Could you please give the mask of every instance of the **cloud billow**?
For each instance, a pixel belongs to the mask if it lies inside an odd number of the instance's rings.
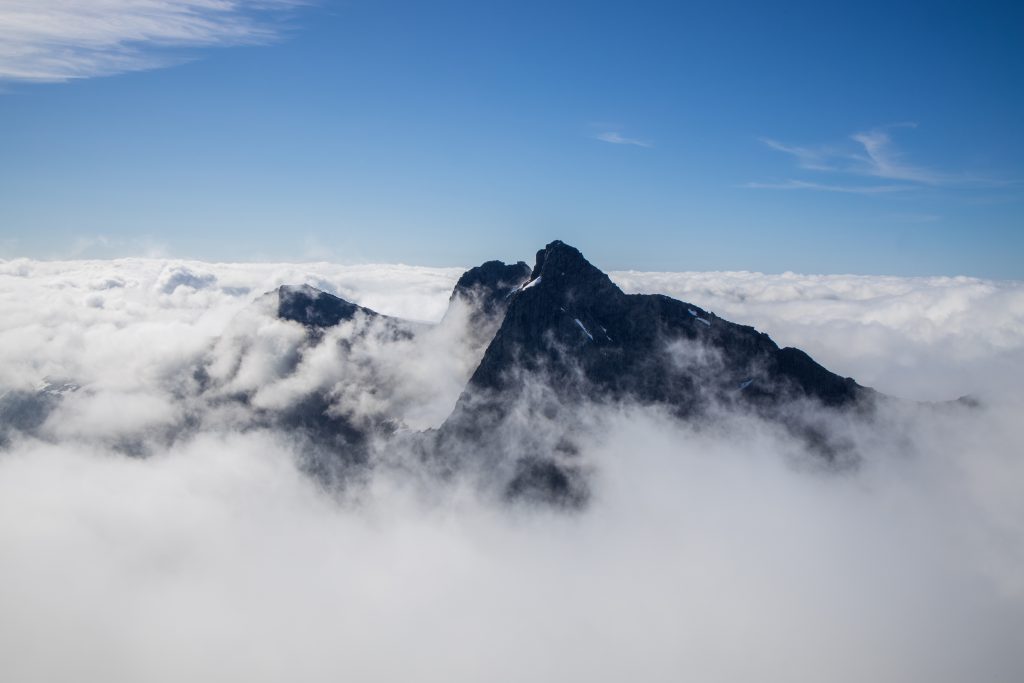
[[[573,407],[575,449],[590,478],[591,503],[575,514],[543,507],[506,507],[464,478],[436,479],[425,472],[401,438],[381,443],[373,474],[340,491],[304,473],[302,446],[288,430],[250,422],[253,411],[277,409],[312,391],[327,390],[338,409],[401,419],[414,430],[438,425],[454,404],[482,351],[466,326],[481,324],[468,310],[444,312],[460,269],[314,264],[224,264],[155,260],[46,262],[0,260],[0,393],[44,386],[64,397],[34,436],[15,436],[0,452],[0,679],[13,680],[486,680],[678,680],[681,671],[703,679],[1017,681],[1024,665],[1016,637],[1024,626],[1024,537],[1019,383],[1024,380],[1024,286],[966,278],[901,278],[742,273],[611,273],[623,290],[676,295],[767,331],[779,342],[805,347],[836,369],[905,397],[940,400],[972,392],[984,397],[980,408],[901,405],[871,429],[836,420],[862,457],[859,468],[838,473],[820,465],[791,435],[749,415],[689,424],[641,406],[585,404]],[[388,322],[361,317],[313,337],[298,323],[277,318],[267,293],[284,284],[310,283],[388,316],[420,319],[415,336],[388,335]],[[531,421],[506,426],[509,441],[544,440],[563,425]],[[544,388],[534,385],[525,396],[543,414]],[[195,365],[207,368],[207,392],[196,392]]]

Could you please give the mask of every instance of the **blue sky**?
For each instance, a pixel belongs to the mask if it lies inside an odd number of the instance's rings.
[[[40,0],[20,8],[0,1],[0,257],[72,257],[156,254],[219,260],[325,259],[463,266],[491,258],[526,259],[554,237],[569,241],[606,269],[779,271],[973,275],[1024,279],[1024,6],[1016,3],[443,2],[351,1],[216,3],[212,0],[106,0]]]

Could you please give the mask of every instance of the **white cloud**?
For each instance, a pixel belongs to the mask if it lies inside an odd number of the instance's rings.
[[[761,138],[761,142],[773,149],[790,155],[796,158],[801,168],[812,170],[836,170],[834,166],[828,162],[829,158],[835,155],[834,151],[827,148],[816,148],[788,145],[769,138]]]
[[[0,80],[57,82],[167,66],[184,60],[183,48],[223,46],[265,43],[280,36],[280,27],[271,20],[282,11],[308,2],[304,0],[3,0],[0,4]]]
[[[852,194],[875,194],[897,192],[915,189],[911,186],[903,185],[841,185],[804,181],[792,179],[783,182],[774,183],[756,182],[745,183],[744,187],[755,189],[793,190],[813,190]]]
[[[67,398],[44,439],[16,441],[0,453],[0,677],[4,680],[425,680],[429,681],[620,680],[678,681],[680,670],[702,680],[887,681],[1018,681],[1024,666],[1018,638],[1024,627],[1024,462],[1019,387],[1024,380],[1024,284],[973,279],[738,273],[612,273],[627,291],[665,292],[768,332],[781,344],[802,346],[828,366],[898,395],[939,400],[971,391],[990,397],[978,411],[897,407],[872,429],[837,423],[864,458],[860,469],[840,474],[819,468],[788,435],[750,418],[687,426],[649,410],[587,407],[579,456],[593,472],[593,502],[580,513],[500,507],[456,477],[445,489],[422,475],[398,444],[386,445],[388,458],[358,490],[331,492],[299,472],[296,447],[284,433],[240,427],[226,407],[201,417],[203,427],[168,446],[153,435],[192,408],[184,391],[192,358],[214,356],[213,376],[222,369],[268,404],[280,404],[309,386],[378,387],[377,406],[423,426],[444,417],[478,351],[459,348],[460,318],[398,345],[359,340],[342,326],[328,334],[329,343],[298,354],[294,374],[275,366],[303,344],[304,333],[252,302],[279,283],[310,283],[386,313],[438,322],[460,270],[383,265],[233,264],[144,259],[50,262],[20,259],[0,264],[0,389],[34,384],[47,375],[77,378],[84,386]],[[154,441],[148,458],[128,457],[115,445],[134,438]],[[169,292],[166,285],[180,272],[192,275]]]
[[[893,395],[920,400],[944,400],[997,388],[1008,393],[1021,377],[1010,369],[1018,364],[1024,367],[1024,283],[961,277],[930,277],[912,278],[887,276],[768,274],[745,272],[640,273],[619,271],[611,276],[627,292],[662,293],[700,305],[728,319],[752,325],[769,334],[779,345],[801,347],[829,368]]]
[[[862,173],[882,178],[909,181],[930,185],[949,183],[953,178],[928,169],[907,164],[893,148],[890,134],[883,128],[853,134],[850,138],[861,145],[864,153],[859,158],[863,165]]]
[[[770,148],[793,157],[799,168],[810,172],[846,176],[852,179],[874,178],[898,182],[901,184],[874,185],[821,183],[792,179],[781,182],[750,182],[745,187],[767,189],[801,189],[866,194],[874,194],[928,187],[967,188],[1008,186],[1013,182],[967,173],[948,173],[908,162],[893,143],[891,130],[901,128],[916,128],[916,124],[910,122],[880,127],[852,134],[848,137],[854,144],[811,146],[791,145],[769,138],[762,138],[761,142]]]
[[[595,135],[596,139],[613,144],[638,146],[648,148],[654,146],[649,142],[633,138],[624,137],[620,133],[613,131],[606,131]]]
[[[161,274],[158,281],[159,290],[165,294],[173,294],[178,287],[184,287],[196,290],[202,289],[212,286],[216,283],[216,277],[208,273],[195,273],[182,265],[167,267]]]

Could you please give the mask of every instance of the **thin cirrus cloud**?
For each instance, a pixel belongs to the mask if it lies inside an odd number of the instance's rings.
[[[4,0],[0,5],[0,81],[29,82],[59,82],[162,67],[185,61],[181,49],[261,44],[275,40],[282,34],[279,21],[286,10],[309,3],[305,0]]]
[[[1008,181],[966,173],[949,173],[909,162],[895,144],[890,131],[899,128],[916,128],[916,124],[909,122],[876,128],[851,134],[845,144],[813,146],[795,145],[764,137],[761,142],[771,149],[792,157],[801,171],[844,177],[849,181],[838,183],[790,179],[780,182],[749,182],[744,187],[759,189],[797,190],[813,190],[868,195],[881,194],[933,187],[958,188],[963,189],[1006,186]],[[877,181],[890,181],[882,185]]]
[[[848,185],[821,183],[790,179],[785,181],[773,183],[769,182],[747,182],[744,187],[755,189],[794,190],[814,190],[850,194],[880,194],[903,191],[913,188],[908,185],[893,184],[889,185]]]
[[[625,137],[619,133],[614,131],[599,132],[595,137],[598,140],[612,144],[623,145],[629,145],[647,148],[653,147],[652,143],[640,139]]]

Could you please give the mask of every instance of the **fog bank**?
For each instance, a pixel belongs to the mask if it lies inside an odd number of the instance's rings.
[[[585,406],[579,457],[590,474],[592,500],[580,511],[499,503],[464,478],[441,484],[401,464],[405,454],[385,442],[380,465],[361,487],[338,491],[300,470],[301,448],[285,431],[252,427],[237,408],[210,410],[191,386],[194,364],[230,368],[218,390],[248,382],[263,402],[285,404],[308,387],[351,387],[334,404],[399,418],[409,430],[437,425],[454,401],[480,350],[462,342],[463,317],[393,347],[341,325],[328,339],[350,343],[346,354],[300,352],[298,365],[285,371],[274,362],[302,347],[302,330],[260,311],[258,297],[282,283],[308,283],[387,314],[431,323],[441,319],[460,269],[316,264],[219,264],[142,260],[74,262],[0,261],[0,392],[24,391],[61,377],[74,385],[33,435],[13,434],[0,456],[0,679],[15,681],[339,680],[394,681],[649,680],[934,681],[1020,681],[1024,672],[1024,409],[1017,390],[1024,378],[1024,285],[977,280],[701,273],[612,273],[624,290],[667,293],[766,331],[781,345],[801,346],[830,368],[900,397],[941,401],[969,393],[983,397],[979,407],[899,404],[869,429],[839,421],[860,459],[858,467],[836,471],[777,427],[740,415],[715,424],[683,424],[648,408]],[[371,386],[388,388],[369,403],[364,393]],[[139,441],[141,458],[123,444]]]

